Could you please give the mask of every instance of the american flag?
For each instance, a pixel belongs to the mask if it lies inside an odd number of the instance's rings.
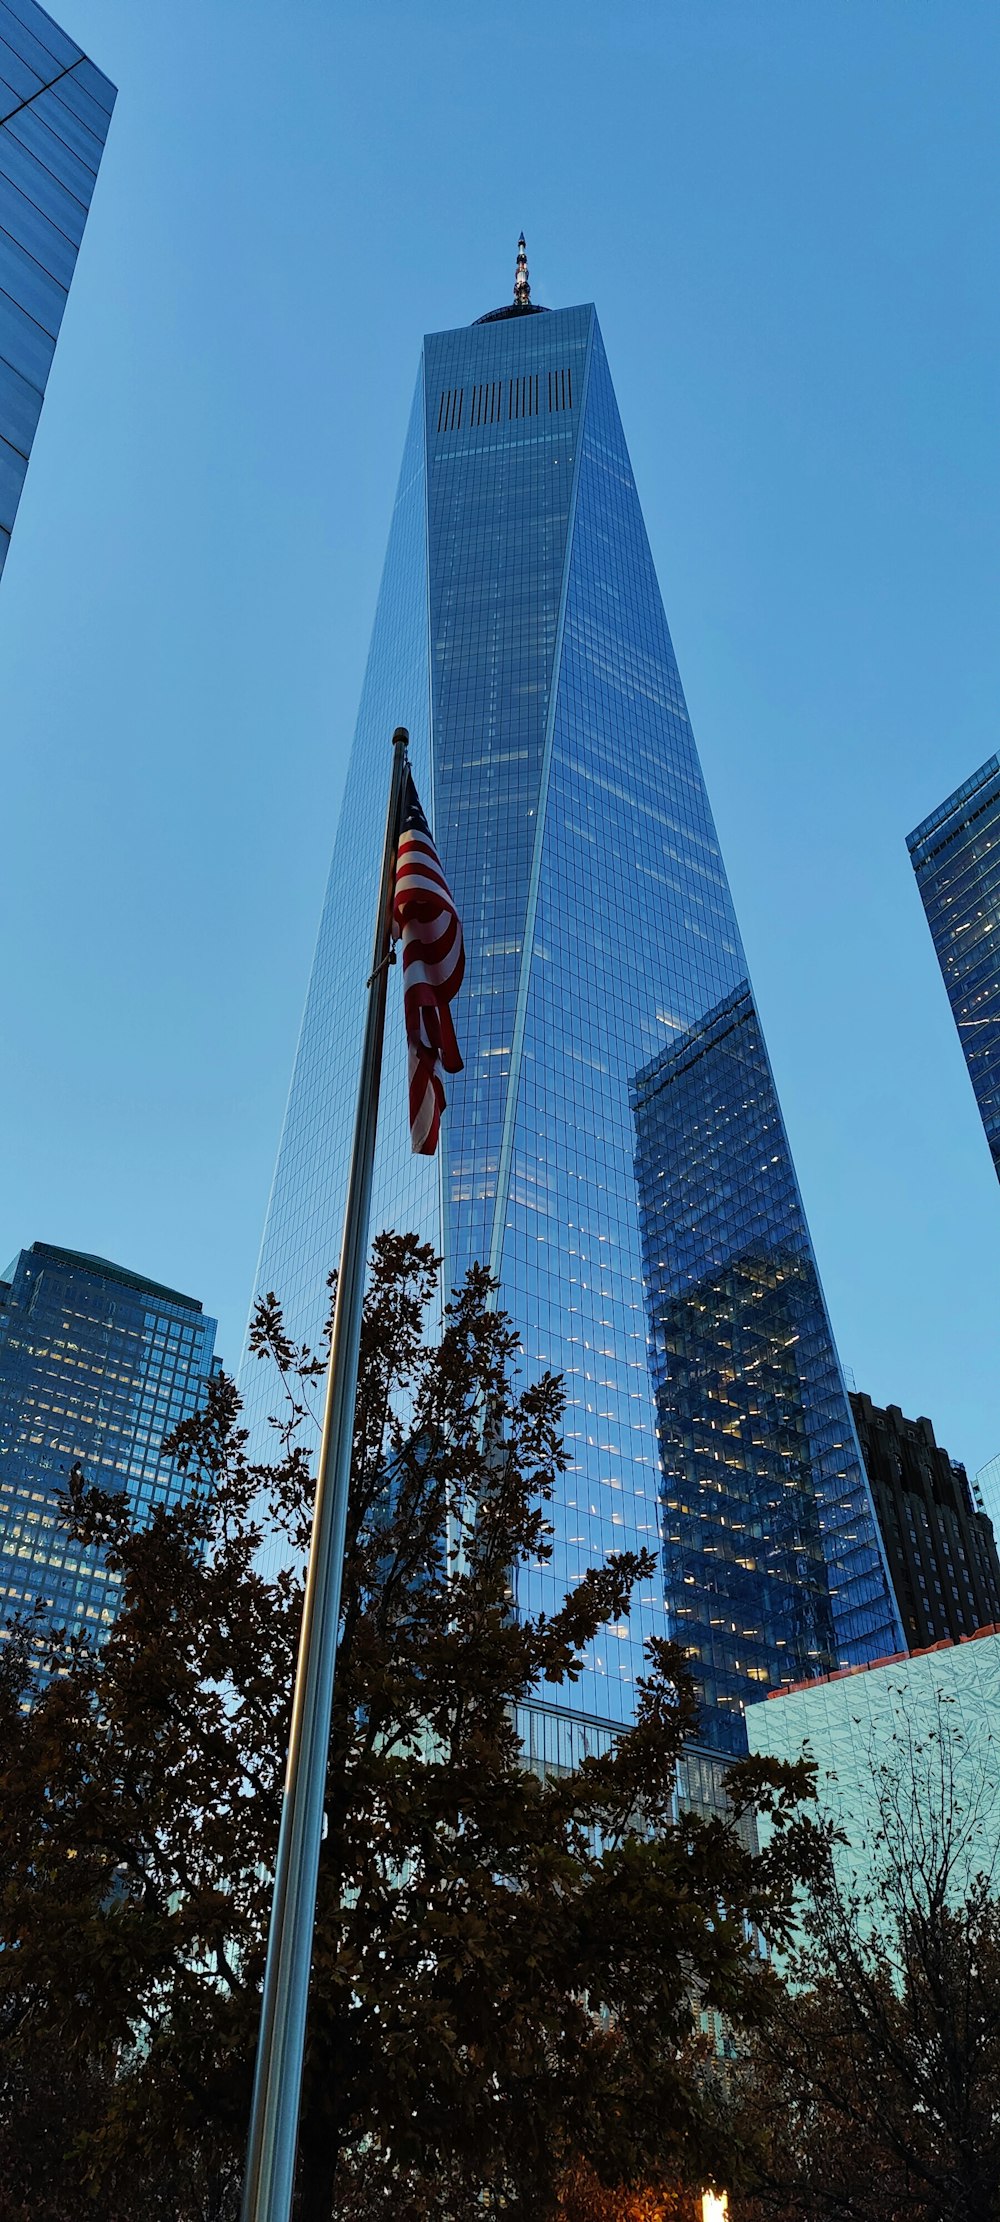
[[[397,856],[392,933],[402,946],[405,1027],[409,1053],[409,1112],[412,1150],[418,1154],[434,1154],[438,1145],[440,1116],[446,1101],[439,1068],[454,1074],[463,1068],[449,1006],[462,984],[465,960],[461,924],[411,777],[407,771]]]

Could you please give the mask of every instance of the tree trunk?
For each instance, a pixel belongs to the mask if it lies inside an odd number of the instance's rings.
[[[303,2112],[300,2139],[295,2222],[331,2222],[339,2149],[339,2141],[328,2111],[319,2104]]]

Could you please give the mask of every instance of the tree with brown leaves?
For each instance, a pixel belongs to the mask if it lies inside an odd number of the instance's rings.
[[[301,2128],[298,2222],[381,2215],[458,2221],[483,2210],[535,2222],[557,2213],[568,2178],[624,2188],[717,2179],[721,2129],[697,2009],[717,2009],[736,2030],[758,2023],[774,1985],[752,1938],[787,1934],[794,1871],[809,1863],[809,1826],[795,1817],[805,1774],[756,1761],[732,1769],[730,1820],[678,1812],[675,1765],[696,1714],[680,1654],[653,1643],[635,1724],[607,1755],[545,1780],[526,1765],[516,1718],[534,1691],[567,1691],[596,1632],[627,1612],[634,1584],[653,1575],[652,1560],[627,1553],[591,1570],[550,1617],[514,1610],[518,1572],[550,1554],[546,1508],[563,1462],[559,1381],[516,1382],[516,1342],[484,1272],[474,1269],[446,1309],[438,1340],[425,1339],[439,1262],[412,1237],[383,1236],[375,1243],[365,1312]],[[252,1346],[282,1382],[271,1463],[251,1461],[233,1384],[221,1377],[175,1441],[190,1493],[142,1528],[128,1503],[75,1474],[65,1516],[79,1541],[102,1551],[121,1576],[121,1612],[100,1650],[50,1639],[51,1680],[29,1707],[30,1635],[5,1646],[0,1731],[0,2035],[0,2222],[227,2222],[238,2206],[310,1518],[314,1412],[324,1358],[293,1347],[273,1299],[257,1313]],[[768,1852],[754,1855],[737,1823],[753,1798],[771,1805],[782,1823]]]

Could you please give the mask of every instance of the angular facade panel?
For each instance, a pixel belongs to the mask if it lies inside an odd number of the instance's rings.
[[[994,756],[908,837],[909,852],[996,1170],[1000,1178],[1000,757]]]
[[[893,1928],[896,1905],[885,1881],[896,1849],[906,1848],[917,1860],[918,1888],[928,1888],[941,1845],[951,1837],[954,1862],[944,1880],[948,1903],[961,1907],[979,1876],[994,1876],[1000,1832],[1000,1632],[983,1631],[977,1638],[878,1664],[864,1672],[779,1695],[753,1709],[748,1724],[752,1752],[793,1764],[806,1754],[816,1762],[818,1813],[840,1833],[832,1848],[834,1869],[841,1891],[860,1900],[863,1925]],[[764,1843],[772,1834],[767,1818],[760,1823]]]
[[[2,571],[61,321],[116,96],[115,88],[33,0],[0,0],[0,567]]]
[[[554,1560],[524,1580],[523,1602],[557,1606],[569,1582],[612,1549],[659,1546],[661,1497],[675,1495],[675,1450],[662,1420],[664,1273],[685,1293],[687,1265],[664,1264],[663,1235],[649,1248],[661,1147],[637,1112],[644,1077],[746,985],[746,968],[595,315],[591,308],[504,313],[426,341],[331,881],[263,1245],[258,1286],[284,1294],[294,1328],[314,1338],[322,1318],[324,1274],[335,1259],[393,726],[410,725],[417,782],[465,925],[468,974],[455,1014],[467,1070],[452,1082],[438,1161],[408,1157],[400,1014],[392,1009],[377,1168],[375,1225],[417,1226],[439,1244],[451,1282],[475,1259],[489,1260],[522,1337],[528,1373],[550,1364],[566,1378],[568,1467],[554,1511]],[[680,1609],[673,1560],[637,1602],[631,1619],[598,1641],[571,1704],[577,1719],[609,1724],[631,1717],[645,1635],[668,1624],[687,1645],[706,1697],[705,1735],[724,1750],[742,1743],[741,1702],[772,1683],[897,1647],[900,1633],[776,1104],[780,1176],[761,1185],[751,1143],[724,1156],[717,1239],[697,1272],[786,1275],[792,1240],[808,1357],[798,1369],[795,1471],[782,1497],[784,1592],[763,1616],[770,1632],[752,1655],[730,1644],[724,1690]],[[684,1472],[691,1548],[707,1582],[703,1493],[716,1484],[699,1444]],[[740,1485],[769,1517],[786,1437],[770,1409],[761,1423],[778,1431]],[[252,1414],[263,1393],[250,1370],[246,1384]],[[680,1139],[697,1184],[695,1142]]]

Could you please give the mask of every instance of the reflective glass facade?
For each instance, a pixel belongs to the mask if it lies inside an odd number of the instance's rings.
[[[631,1717],[645,1634],[669,1625],[688,1646],[706,1701],[706,1735],[724,1750],[742,1739],[740,1699],[829,1663],[898,1648],[898,1625],[779,1115],[746,984],[745,965],[595,313],[591,306],[497,317],[425,340],[342,816],[264,1237],[258,1285],[282,1294],[294,1329],[314,1338],[322,1320],[325,1274],[337,1256],[393,727],[410,726],[415,775],[464,923],[468,973],[454,1014],[467,1069],[452,1083],[438,1160],[409,1155],[401,1016],[393,980],[377,1167],[375,1226],[417,1227],[442,1249],[450,1282],[474,1259],[489,1260],[522,1337],[527,1373],[549,1364],[566,1378],[568,1468],[555,1509],[555,1557],[525,1583],[527,1604],[557,1607],[568,1583],[611,1549],[660,1545],[662,1499],[670,1512],[666,1565],[625,1622],[599,1639],[571,1703],[576,1734]],[[743,1394],[712,1404],[755,1274],[767,1284],[772,1374],[788,1385],[755,1403],[733,1492],[752,1521],[781,1530],[757,1551],[744,1539],[739,1592],[719,1575],[718,1467],[708,1437]],[[737,1101],[730,1129],[703,1146],[697,1106],[649,1078],[742,995],[753,1018],[753,1108]],[[675,1375],[663,1313],[709,1282],[717,1291],[698,1357]],[[734,1624],[688,1618],[690,1576]],[[252,1417],[267,1393],[249,1368],[245,1382]],[[670,1213],[658,1215],[667,1165],[675,1185]],[[801,1322],[799,1357],[787,1356],[790,1320]],[[763,1128],[774,1165],[759,1162]]]
[[[163,1438],[197,1409],[212,1369],[216,1324],[196,1301],[104,1261],[42,1243],[20,1253],[0,1287],[0,1625],[42,1603],[53,1623],[94,1635],[107,1625],[116,1610],[117,1578],[73,1542],[58,1522],[58,1499],[77,1460],[90,1481],[128,1494],[147,1514],[157,1503],[175,1501],[185,1485],[174,1464],[162,1456]]]
[[[979,1508],[983,1510],[992,1523],[995,1535],[1000,1537],[1000,1454],[997,1454],[978,1470],[973,1483],[974,1500]]]
[[[0,567],[2,571],[55,346],[116,95],[111,83],[33,0],[0,0]]]
[[[1000,757],[994,756],[908,837],[908,848],[997,1173],[1000,1178]]]
[[[861,1918],[866,1924],[882,1910],[891,1922],[892,1900],[885,1890],[888,1842],[937,1846],[950,1826],[954,1861],[945,1883],[950,1903],[961,1905],[977,1876],[994,1875],[1000,1831],[1000,1632],[984,1632],[955,1644],[944,1643],[844,1678],[781,1694],[751,1712],[748,1737],[754,1753],[794,1764],[805,1753],[816,1761],[818,1814],[840,1833],[832,1848],[834,1870],[843,1891],[862,1899]],[[773,1835],[767,1816],[758,1820],[763,1844]]]

